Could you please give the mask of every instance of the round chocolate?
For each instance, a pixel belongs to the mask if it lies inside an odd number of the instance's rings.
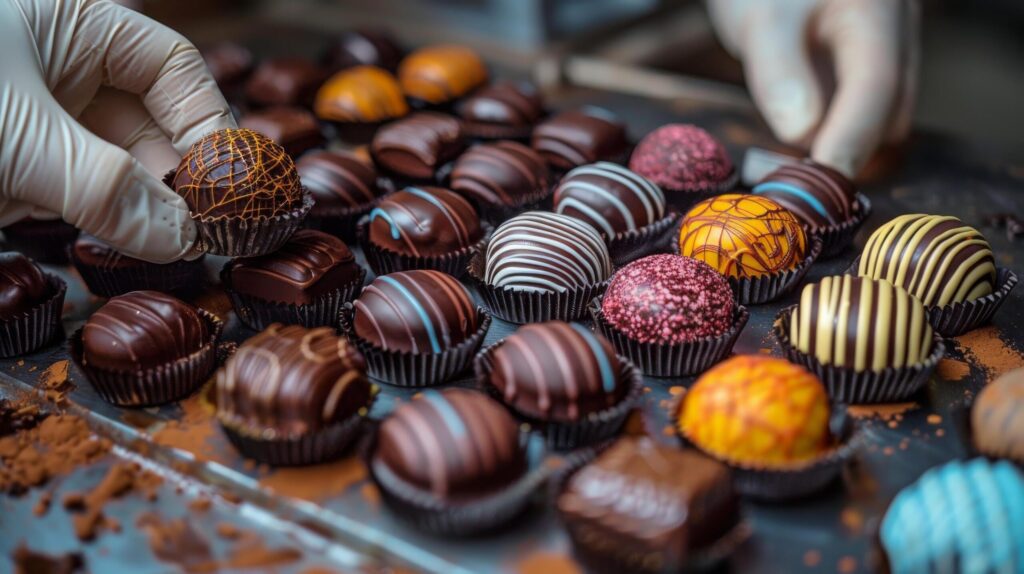
[[[461,97],[487,82],[487,71],[481,58],[472,50],[464,46],[452,45],[439,45],[420,49],[406,57],[401,63],[398,70],[398,77],[403,90],[408,97],[432,104],[441,104]]]
[[[303,156],[297,163],[296,167],[302,184],[313,196],[315,203],[309,214],[313,216],[330,216],[358,210],[366,207],[373,203],[381,193],[377,185],[377,175],[373,165],[345,152],[335,151],[317,151]]]
[[[218,86],[223,90],[234,87],[247,77],[252,70],[254,59],[252,54],[246,47],[234,42],[224,41],[201,49],[201,54],[210,72]]]
[[[317,431],[355,415],[369,403],[371,388],[366,377],[364,360],[352,344],[327,327],[309,329],[296,325],[273,324],[241,345],[216,375],[217,414],[222,421],[247,428],[265,437],[268,430],[280,435],[298,435]]]
[[[521,477],[527,469],[526,454],[521,445],[518,426],[504,407],[482,393],[466,389],[451,388],[441,391],[429,389],[400,405],[380,426],[374,459],[399,478],[415,487],[446,499],[471,497],[489,494],[509,485]]]
[[[358,123],[374,123],[386,121],[405,116],[410,111],[398,82],[388,71],[372,66],[360,66],[339,72],[331,77],[322,85],[317,93],[314,110],[319,118],[335,122]]]
[[[1024,368],[1018,368],[1000,375],[995,381],[985,386],[978,395],[971,410],[971,426],[973,434],[973,441],[978,450],[987,456],[998,458],[1008,458],[1024,465]]]
[[[551,184],[549,171],[543,159],[532,149],[520,143],[509,141],[502,141],[494,143],[477,145],[469,149],[455,162],[451,177],[451,188],[480,205],[499,206],[519,206],[546,193]]]
[[[360,270],[351,251],[341,240],[331,235],[316,230],[304,229],[295,232],[279,250],[259,257],[238,259],[234,261],[230,269],[230,288],[237,292],[268,301],[296,305],[306,305],[358,279]]]
[[[607,161],[576,167],[563,178],[554,193],[554,211],[587,222],[606,238],[612,238],[651,225],[664,217],[665,207],[665,197],[658,187],[642,177],[619,165]]]
[[[439,167],[459,154],[463,148],[462,131],[458,120],[448,115],[432,112],[421,112],[398,121],[388,124],[376,132],[370,147],[374,161],[379,165],[399,175],[422,180],[432,178]]]
[[[489,285],[533,292],[559,292],[602,282],[611,274],[611,264],[607,247],[600,235],[590,226],[571,217],[547,212],[533,211],[521,214],[507,221],[498,228],[488,243],[485,259],[485,282]]]
[[[767,197],[739,194],[726,194],[701,201],[684,216],[678,240],[680,254],[706,262],[723,275],[739,278],[749,278],[776,274],[794,269],[804,261],[808,252],[808,241],[802,226],[788,210]]]
[[[610,343],[599,335],[580,325],[556,321],[522,326],[501,343],[493,353],[493,368],[487,381],[503,396],[504,402],[524,415],[546,421],[576,421],[589,414],[604,410],[617,404],[629,390],[629,381],[620,376],[620,361]]]
[[[483,88],[466,98],[459,101],[456,107],[456,113],[463,121],[474,124],[507,127],[531,127],[544,115],[544,104],[539,92],[532,84],[503,81]]]
[[[257,67],[246,84],[246,96],[250,103],[259,106],[287,105],[306,106],[311,105],[318,88],[325,78],[325,71],[308,59],[295,57],[265,59]]]
[[[43,302],[51,292],[46,277],[35,263],[20,253],[14,252],[2,252],[0,256],[0,319],[5,321],[26,312]]]
[[[325,140],[315,116],[305,109],[287,106],[276,106],[267,109],[250,113],[242,117],[239,122],[239,127],[249,129],[265,135],[284,148],[287,153],[293,157],[297,157],[306,151],[324,144]]]
[[[532,147],[540,153],[551,166],[563,170],[568,170],[578,166],[604,160],[610,161],[618,159],[625,153],[628,147],[625,126],[611,113],[599,108],[587,107],[581,109],[562,112],[537,125],[532,135]]]
[[[906,291],[886,281],[844,275],[823,278],[819,283],[804,286],[799,305],[791,311],[790,342],[799,350],[818,359],[822,364],[848,368],[860,372],[919,365],[928,357],[933,345],[932,329],[924,306]]]
[[[725,278],[705,263],[691,258],[668,254],[652,255],[630,263],[615,273],[602,300],[602,314],[607,321],[630,338],[643,343],[678,344],[716,337],[726,332],[732,325],[735,306],[733,295]]]
[[[211,332],[207,323],[193,307],[175,297],[154,291],[136,291],[110,299],[86,321],[82,331],[83,364],[110,371],[131,372],[160,366],[191,355],[210,342]]]
[[[905,289],[928,306],[943,306],[977,299],[993,292],[996,274],[995,261],[990,245],[981,233],[952,216],[914,214],[900,216],[888,222],[871,235],[859,259],[858,275],[887,280]]]
[[[391,251],[417,257],[441,255],[472,246],[482,237],[479,216],[468,201],[449,190],[437,187],[409,187],[401,191],[388,195],[369,214],[369,241],[378,246]]]
[[[300,207],[303,197],[303,191],[293,160],[282,147],[264,135],[249,129],[225,129],[208,134],[191,146],[176,170],[172,185],[176,192],[184,198],[194,217],[206,219],[235,218],[256,219],[277,217]]]
[[[772,172],[753,188],[752,193],[769,197],[792,212],[799,220],[813,230],[839,225],[851,219],[859,206],[856,200],[856,190],[850,180],[836,170],[809,160],[799,163],[786,165]]]
[[[631,156],[629,164],[630,169],[666,189],[682,191],[705,191],[717,189],[733,175],[734,168],[728,153],[719,141],[699,127],[685,124],[670,124],[661,127],[647,135],[638,143]]]
[[[359,29],[344,32],[335,38],[331,43],[323,59],[325,65],[332,70],[340,70],[363,65],[375,66],[392,72],[396,71],[403,55],[403,51],[389,34],[383,30],[367,29]]]
[[[419,354],[440,353],[465,341],[479,328],[481,318],[466,288],[450,275],[435,270],[411,270],[377,277],[365,288],[354,304],[354,329],[357,336],[386,351],[409,352]]]

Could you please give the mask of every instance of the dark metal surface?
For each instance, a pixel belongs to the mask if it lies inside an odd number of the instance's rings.
[[[1024,348],[1022,291],[1016,290],[997,316],[993,328],[951,341],[948,362],[914,400],[917,406],[897,420],[860,419],[865,444],[839,481],[822,494],[806,500],[780,504],[745,503],[744,510],[755,534],[732,558],[731,568],[743,572],[870,571],[871,541],[876,523],[892,496],[930,467],[968,452],[949,411],[962,406],[995,372],[1024,362],[1016,349]],[[568,541],[545,499],[530,514],[493,537],[465,540],[444,539],[412,531],[383,508],[359,472],[351,479],[353,461],[284,473],[245,463],[216,432],[202,445],[192,445],[206,460],[190,464],[200,481],[227,488],[281,520],[302,524],[323,535],[345,557],[349,550],[368,556],[387,556],[408,566],[436,572],[551,572],[569,551]],[[1012,243],[999,231],[984,227],[985,215],[995,212],[1022,212],[1024,197],[1021,192],[1024,158],[1010,158],[1010,164],[990,162],[980,149],[932,135],[918,135],[898,173],[864,188],[876,210],[856,239],[861,247],[870,231],[899,213],[922,212],[956,215],[987,233],[1002,265],[1016,268],[1024,252],[1020,243]],[[570,90],[554,99],[559,108],[585,102],[613,109],[627,121],[635,138],[670,120],[697,123],[725,140],[738,162],[747,146],[772,146],[755,116],[685,103],[668,104],[594,91]],[[182,409],[174,406],[131,414],[100,402],[80,372],[72,372],[78,386],[70,400],[95,413],[97,422],[123,435],[155,432],[167,421],[182,417]],[[24,501],[0,498],[0,556],[16,545],[14,532],[38,532],[35,544],[56,549],[71,546],[65,525],[50,529],[26,515]],[[780,301],[751,308],[751,318],[737,344],[736,352],[779,354],[769,332],[775,312],[796,300],[793,294]],[[666,441],[666,403],[691,380],[649,379],[644,408],[646,427]],[[38,370],[68,356],[65,342],[24,358],[23,366],[12,360],[0,361],[0,385],[12,385],[11,377],[34,385]],[[337,471],[340,487],[316,501],[292,499],[273,493],[280,480],[302,481]],[[95,571],[161,571],[145,545],[129,543],[107,553],[125,557],[124,567]],[[72,285],[73,310],[65,327],[71,332],[97,303],[84,295],[76,277],[63,273]],[[852,249],[836,259],[813,266],[808,281],[845,270],[857,252]],[[414,392],[386,387],[371,416],[380,418]],[[500,340],[514,328],[496,319],[484,344]],[[967,341],[1000,348],[998,365],[977,349],[964,349]],[[151,455],[164,462],[188,460],[192,456],[158,448]],[[251,335],[233,317],[226,331],[237,341]],[[263,518],[235,515],[239,521],[261,525]],[[92,546],[107,547],[106,537]],[[452,384],[471,385],[467,378]]]

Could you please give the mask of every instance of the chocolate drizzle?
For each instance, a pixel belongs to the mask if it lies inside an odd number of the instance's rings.
[[[627,143],[625,126],[607,112],[594,108],[562,112],[540,124],[535,128],[532,139],[532,147],[540,153],[550,165],[559,169],[568,170],[577,166],[603,160],[617,160],[627,151]]]
[[[547,192],[551,184],[549,171],[543,159],[532,149],[520,143],[509,141],[502,141],[474,146],[462,155],[455,163],[451,178],[451,188],[481,205],[495,205],[518,206]]]
[[[375,161],[383,167],[400,175],[416,179],[427,179],[432,178],[437,168],[447,161],[454,158],[463,148],[461,127],[458,120],[450,116],[433,112],[422,112],[384,126],[378,131],[371,144],[371,152]]]
[[[303,186],[311,192],[316,201],[311,211],[311,215],[330,215],[342,210],[357,209],[375,202],[380,193],[376,183],[376,172],[372,165],[356,157],[344,152],[332,151],[317,151],[304,156],[297,162],[297,170]]]
[[[523,127],[531,126],[537,122],[544,113],[544,104],[536,87],[531,84],[508,82],[495,83],[480,90],[459,102],[456,107],[457,113],[464,121],[486,124]]]
[[[435,187],[410,187],[386,197],[369,215],[369,240],[379,246],[405,255],[419,256],[440,255],[468,247],[478,241],[482,235],[479,218],[473,207],[462,197],[446,189]]]
[[[839,225],[849,220],[859,206],[855,198],[856,191],[851,181],[834,169],[808,160],[800,163],[785,165],[770,174],[753,189],[752,193],[769,197],[792,212],[795,216],[812,229]]]
[[[584,221],[599,231],[606,238],[612,238],[629,231],[634,231],[654,223],[664,217],[665,198],[661,190],[648,180],[624,167],[610,162],[598,162],[575,168],[563,178],[554,193],[554,211]]]

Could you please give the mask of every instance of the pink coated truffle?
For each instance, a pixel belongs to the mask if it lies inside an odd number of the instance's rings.
[[[732,292],[725,278],[708,265],[692,258],[677,255],[663,254],[649,256],[628,264],[614,275],[602,302],[602,311],[607,321],[632,339],[645,343],[677,344],[722,335],[732,324],[735,304]]]
[[[629,168],[667,190],[701,192],[715,190],[729,179],[734,171],[733,164],[722,144],[702,128],[686,124],[668,124],[646,135],[636,147],[630,159]]]

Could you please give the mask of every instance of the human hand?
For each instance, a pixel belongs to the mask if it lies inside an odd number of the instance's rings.
[[[156,176],[173,168],[192,143],[210,131],[235,126],[228,107],[198,52],[184,37],[139,13],[105,0],[9,0],[0,2],[0,58],[4,72],[0,78],[0,227],[30,215],[47,219],[56,216],[101,239],[127,255],[161,264],[188,256],[197,235],[185,202]]]
[[[743,62],[747,83],[755,103],[777,137],[787,143],[810,148],[812,159],[833,166],[851,177],[857,174],[880,144],[902,141],[909,133],[915,94],[919,53],[918,30],[921,10],[917,0],[707,0],[711,17],[722,44]],[[828,56],[834,76],[834,95],[816,70],[816,55]]]

